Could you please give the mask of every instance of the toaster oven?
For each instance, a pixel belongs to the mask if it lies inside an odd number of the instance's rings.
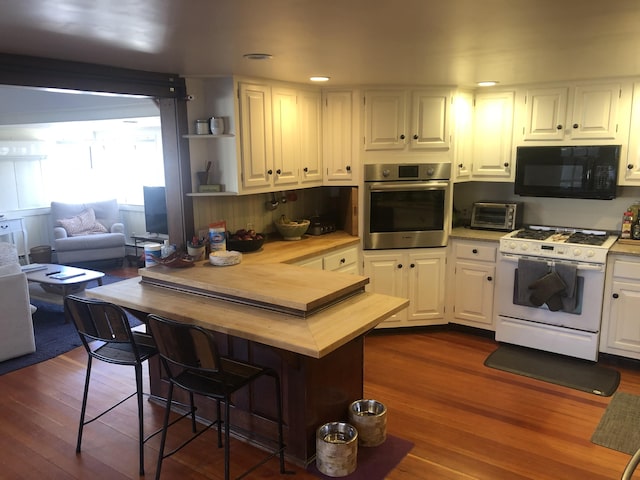
[[[476,229],[481,229],[505,231],[512,231],[518,229],[522,226],[523,214],[524,207],[522,202],[477,202],[473,204],[470,227]]]

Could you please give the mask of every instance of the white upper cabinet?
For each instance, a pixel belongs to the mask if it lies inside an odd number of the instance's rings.
[[[512,181],[515,174],[515,167],[512,157],[512,151],[514,92],[510,91],[476,93],[475,100],[473,127],[473,155],[472,178],[486,181]]]
[[[459,91],[454,95],[453,108],[453,142],[452,177],[453,181],[461,181],[470,180],[473,157],[473,102],[474,100],[472,92]]]
[[[431,149],[449,150],[450,145],[450,135],[449,130],[450,118],[451,91],[447,89],[378,89],[364,91],[364,150],[380,150]]]
[[[623,142],[625,129],[620,124],[628,120],[628,106],[630,102],[631,86],[624,82],[607,82],[556,86],[552,87],[530,88],[523,92],[520,102],[523,113],[521,117],[522,127],[521,143],[525,144],[533,141],[578,143],[593,142],[600,143]]]
[[[357,182],[356,170],[357,170],[356,156],[354,152],[354,134],[358,126],[354,123],[353,106],[354,93],[350,90],[339,90],[337,91],[324,91],[323,96],[323,166],[324,170],[323,181],[324,185],[351,185]]]
[[[262,193],[322,185],[322,99],[320,90],[301,85],[231,77],[221,77],[208,79],[188,79],[188,85],[194,99],[188,106],[189,121],[214,116],[225,116],[227,135],[188,135],[192,168],[192,173],[203,170],[208,161],[212,162],[211,176],[215,182],[224,185],[224,191],[214,195]]]
[[[298,118],[300,149],[300,159],[298,163],[299,173],[299,183],[305,186],[321,185],[323,177],[322,170],[322,99],[320,91],[300,91],[298,95]]]
[[[239,83],[239,90],[240,129],[242,185],[244,189],[261,188],[267,189],[274,184],[273,137],[272,126],[271,87],[267,85],[244,83]]]

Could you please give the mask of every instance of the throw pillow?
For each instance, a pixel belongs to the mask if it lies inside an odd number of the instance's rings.
[[[95,233],[107,233],[107,229],[100,223],[96,221],[94,209],[89,208],[84,210],[79,214],[73,217],[64,219],[58,219],[57,224],[63,227],[70,236],[77,236]]]

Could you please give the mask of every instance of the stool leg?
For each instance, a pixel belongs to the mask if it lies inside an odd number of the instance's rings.
[[[77,453],[80,453],[81,449],[81,444],[83,432],[87,402],[92,362],[92,357],[88,356],[85,381],[81,411],[78,434],[76,450]]]
[[[161,442],[159,450],[155,479],[159,480],[161,471],[162,463],[164,456],[164,451],[166,440],[170,414],[171,408],[172,398],[174,386],[172,382],[169,382],[169,387],[167,396],[167,400],[165,408],[165,413],[163,425],[161,438]]]
[[[277,413],[278,431],[279,460],[280,468],[280,473],[283,474],[285,473],[284,444],[283,435],[283,418],[282,405],[281,390],[280,379],[278,375],[274,373],[274,377],[276,388]]]
[[[143,403],[142,380],[142,366],[138,364],[139,365],[135,365],[135,370],[137,394],[138,412],[139,441],[139,471],[140,475],[144,475],[144,438],[143,415]]]

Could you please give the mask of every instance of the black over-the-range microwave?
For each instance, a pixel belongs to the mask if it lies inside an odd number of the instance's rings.
[[[596,199],[612,199],[616,197],[616,187],[621,145],[592,145],[590,146],[553,146],[517,147],[514,194],[525,196]]]

